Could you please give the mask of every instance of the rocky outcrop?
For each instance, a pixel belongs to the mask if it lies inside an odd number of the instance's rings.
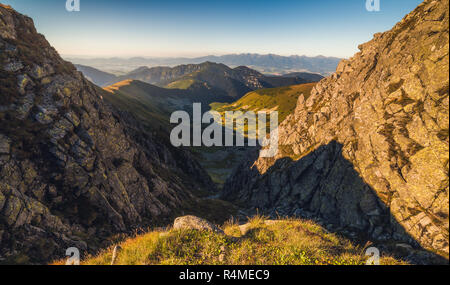
[[[354,235],[361,234],[376,240],[402,240],[449,255],[449,71],[449,0],[437,1],[426,0],[408,15],[390,31],[375,35],[373,40],[359,47],[361,51],[351,58],[340,63],[335,74],[323,80],[317,85],[308,99],[300,97],[295,111],[279,126],[280,150],[274,159],[259,158],[251,160],[231,177],[225,185],[224,197],[254,209],[258,208],[267,213],[286,215],[299,215],[319,218],[331,227]]]
[[[180,214],[189,205],[195,205],[197,199],[190,193],[201,189],[210,190],[215,187],[205,172],[188,154],[172,147],[162,138],[142,131],[138,123],[130,116],[115,110],[103,101],[104,91],[90,83],[69,63],[63,61],[42,35],[37,33],[30,19],[1,4],[0,12],[0,262],[41,262],[64,257],[66,248],[75,246],[82,250],[93,251],[104,245],[104,241],[113,234],[125,232],[151,224],[160,224]]]
[[[177,230],[184,229],[204,230],[209,231],[221,233],[223,233],[223,231],[218,228],[213,224],[205,220],[198,217],[189,215],[190,216],[185,216],[176,218],[173,225],[173,229]]]

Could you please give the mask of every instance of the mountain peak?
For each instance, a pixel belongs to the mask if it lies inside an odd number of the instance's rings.
[[[276,213],[280,215],[304,215],[321,219],[333,229],[340,229],[354,235],[364,235],[375,241],[394,240],[406,242],[439,252],[448,257],[449,182],[448,171],[449,136],[448,126],[449,110],[449,0],[443,1],[425,1],[389,31],[375,35],[373,40],[360,46],[361,51],[348,60],[341,61],[336,72],[316,85],[308,98],[300,95],[295,112],[279,125],[280,151],[275,159],[258,158],[239,168],[226,184],[224,197],[231,197],[267,213]]]
[[[14,263],[17,258],[26,258],[26,262],[43,262],[60,257],[67,248],[76,246],[80,251],[96,252],[102,244],[96,242],[99,238],[105,241],[114,234],[131,232],[137,225],[144,226],[161,222],[184,210],[189,211],[197,202],[192,192],[202,188],[209,192],[214,186],[204,170],[191,157],[189,153],[173,148],[165,137],[149,133],[129,114],[117,111],[103,100],[107,93],[88,81],[69,63],[62,60],[58,54],[36,30],[31,19],[0,5],[0,244],[0,257]]]

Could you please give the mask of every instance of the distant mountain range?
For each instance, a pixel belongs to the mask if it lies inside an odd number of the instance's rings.
[[[244,66],[240,66],[235,68],[231,68],[223,64],[208,62],[199,64],[180,65],[175,67],[141,67],[126,74],[121,76],[117,76],[98,70],[94,68],[81,65],[76,65],[77,69],[93,82],[98,85],[103,87],[127,80],[137,80],[164,88],[185,90],[206,96],[208,104],[215,101],[224,102],[230,102],[240,98],[247,93],[259,89],[270,88],[320,81],[323,77],[318,74],[303,73],[291,74],[287,76],[267,76],[257,71]]]
[[[107,84],[113,82],[116,80],[116,76],[113,74],[101,71],[101,70],[89,66],[81,65],[75,65],[78,71],[82,72],[84,76],[92,82],[99,86],[104,86],[109,85]]]
[[[263,73],[276,74],[284,74],[294,72],[305,72],[318,73],[322,75],[328,75],[334,72],[341,58],[320,56],[313,57],[301,56],[283,56],[272,54],[265,55],[255,54],[231,54],[220,56],[208,56],[193,58],[186,58],[182,57],[176,58],[152,58],[144,57],[122,58],[115,57],[113,58],[88,58],[66,57],[66,59],[76,64],[88,65],[111,73],[120,74],[128,73],[132,70],[142,66],[154,67],[159,66],[174,66],[186,64],[199,64],[207,61],[225,64],[231,67],[246,66]]]

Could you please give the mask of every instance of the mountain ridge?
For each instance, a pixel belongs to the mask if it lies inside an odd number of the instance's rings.
[[[198,211],[204,203],[197,195],[213,192],[215,187],[208,175],[188,152],[172,147],[167,138],[145,131],[139,122],[130,114],[116,109],[103,100],[107,93],[84,78],[71,63],[64,61],[41,34],[37,33],[31,18],[22,15],[10,8],[0,7],[0,89],[2,95],[0,102],[0,244],[0,263],[40,263],[61,257],[67,248],[75,246],[81,251],[93,252],[107,245],[112,235],[131,232],[139,227],[162,223],[186,211]]]
[[[244,66],[239,66],[235,68],[230,68],[223,64],[219,64],[211,62],[204,62],[200,64],[193,64],[181,65],[173,67],[160,66],[149,68],[151,67],[142,66],[122,76],[117,76],[86,66],[76,65],[77,69],[95,84],[104,87],[127,80],[138,80],[143,82],[161,87],[172,89],[183,89],[201,94],[205,94],[210,93],[210,97],[216,97],[209,100],[208,104],[215,101],[228,102],[238,99],[247,93],[256,89],[269,88],[320,81],[323,77],[317,74],[301,73],[291,74],[285,77],[277,76],[266,76],[257,71]]]
[[[436,1],[426,0],[389,31],[375,35],[371,41],[359,46],[360,52],[350,59],[342,61],[334,74],[317,84],[308,99],[300,95],[295,111],[282,122],[279,129],[280,148],[277,156],[271,159],[255,157],[239,168],[224,186],[223,198],[233,201],[239,201],[251,209],[274,215],[296,215],[319,218],[331,228],[354,236],[363,235],[372,240],[393,240],[402,241],[437,252],[448,258],[449,246],[448,236],[449,202],[448,164],[449,72],[448,28],[449,18],[448,1]]]
[[[90,58],[86,59],[73,57],[67,57],[67,59],[78,64],[89,65],[101,69],[108,70],[119,70],[125,73],[142,65],[155,66],[173,66],[185,64],[199,64],[203,62],[208,61],[226,64],[231,67],[235,67],[243,65],[248,66],[261,72],[282,74],[290,72],[304,72],[319,73],[322,75],[328,75],[335,71],[337,65],[342,58],[321,56],[312,57],[296,55],[288,56],[282,56],[271,54],[263,54],[242,53],[240,54],[232,54],[220,56],[216,56],[212,55],[192,58],[159,58],[137,57],[127,58]]]

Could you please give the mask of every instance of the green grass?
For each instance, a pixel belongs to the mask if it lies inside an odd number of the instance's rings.
[[[148,127],[155,129],[161,128],[167,131],[171,129],[169,121],[170,115],[174,110],[182,109],[185,105],[190,103],[189,95],[183,90],[166,89],[151,85],[142,82],[129,80],[117,83],[113,85],[103,88],[107,91],[104,96],[106,100],[121,110],[130,112]]]
[[[119,252],[116,265],[364,265],[366,261],[364,248],[356,245],[344,238],[328,232],[318,225],[310,221],[289,219],[269,222],[264,217],[255,217],[249,221],[245,230],[241,230],[238,224],[231,222],[225,223],[222,227],[226,235],[206,231],[188,230],[173,230],[169,229],[153,231],[127,240],[120,244],[122,250]],[[95,256],[89,256],[81,263],[87,265],[105,265],[110,264],[114,245]],[[406,263],[388,256],[381,256],[380,265],[397,265]],[[54,264],[63,264],[62,260]]]
[[[192,86],[195,82],[195,80],[193,79],[183,79],[185,80],[181,80],[173,82],[167,85],[166,88],[175,89],[187,89]]]
[[[310,95],[312,89],[317,83],[310,83],[308,84],[294,85],[294,86],[264,89],[251,92],[247,94],[236,102],[230,104],[214,103],[210,104],[211,108],[221,113],[228,111],[251,111],[255,112],[262,111],[275,110],[279,112],[279,122],[281,122],[290,114],[292,114],[296,107],[299,96],[303,94],[306,100]]]

